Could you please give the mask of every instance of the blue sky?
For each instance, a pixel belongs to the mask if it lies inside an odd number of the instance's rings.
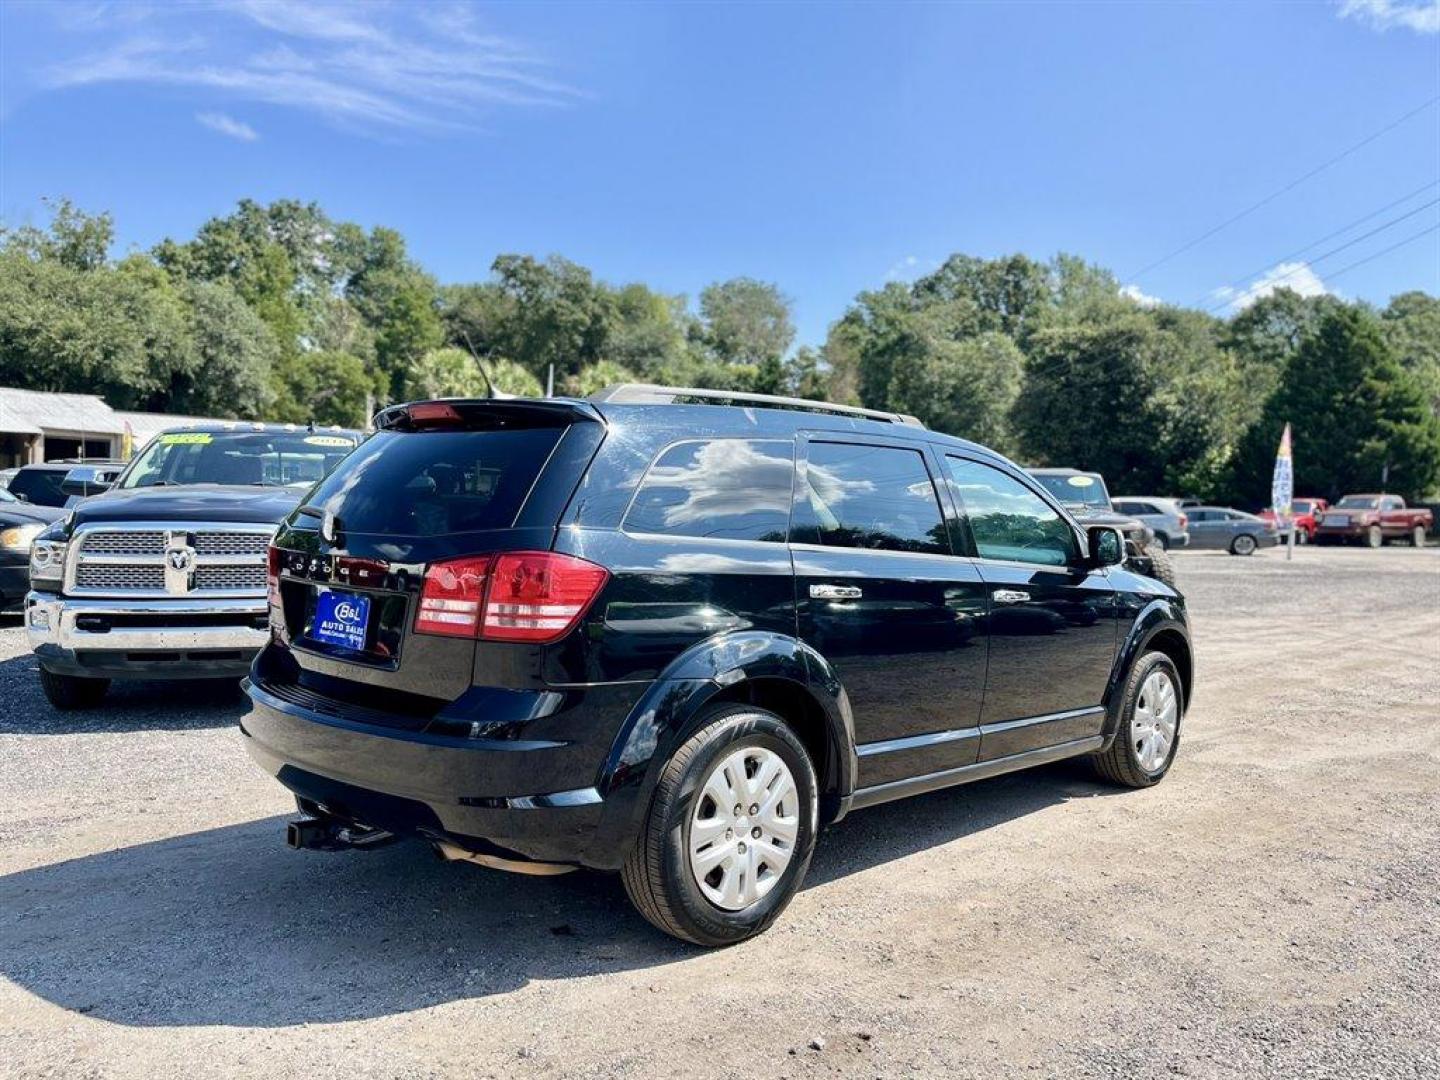
[[[1268,279],[1378,301],[1411,287],[1440,293],[1440,231],[1431,233],[1333,280],[1327,276],[1439,222],[1440,142],[1440,4],[1389,0],[1301,3],[1101,3],[612,5],[227,3],[38,4],[0,3],[0,215],[7,224],[43,220],[42,196],[114,212],[121,250],[183,236],[242,197],[317,200],[333,217],[400,228],[416,257],[443,281],[481,280],[497,252],[559,253],[592,267],[600,277],[695,295],[706,282],[743,274],[774,281],[794,300],[801,342],[817,343],[859,290],[923,273],[950,253],[1073,252],[1114,269],[1124,283],[1169,302],[1222,307]],[[1415,115],[1206,240],[1137,277],[1138,271],[1418,108]],[[1313,258],[1414,210],[1409,217],[1313,265],[1281,258],[1392,202],[1395,207],[1303,254]]]

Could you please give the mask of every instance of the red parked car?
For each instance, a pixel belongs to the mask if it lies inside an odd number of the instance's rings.
[[[1320,515],[1319,525],[1314,538],[1318,543],[1359,541],[1372,548],[1377,548],[1389,540],[1408,539],[1416,547],[1424,546],[1426,534],[1433,526],[1433,516],[1430,510],[1422,508],[1408,508],[1401,496],[1386,494],[1349,494]]]
[[[1314,540],[1320,514],[1329,506],[1326,499],[1306,497],[1292,499],[1292,517],[1296,532],[1296,544],[1303,544]],[[1265,509],[1257,515],[1267,523],[1283,533],[1282,524],[1273,509]]]

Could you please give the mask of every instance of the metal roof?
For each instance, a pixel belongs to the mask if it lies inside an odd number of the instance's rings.
[[[0,387],[0,433],[35,434],[58,432],[106,435],[123,434],[123,423],[99,396],[84,394],[52,393]]]

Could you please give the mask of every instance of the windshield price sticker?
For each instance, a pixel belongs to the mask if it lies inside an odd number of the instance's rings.
[[[306,436],[304,442],[308,445],[327,447],[354,447],[353,440],[338,436]]]
[[[213,442],[211,433],[195,432],[179,432],[160,435],[157,441],[163,445],[203,445]]]
[[[1092,477],[1080,475],[1068,477],[1068,484],[1073,487],[1082,488],[1093,486],[1095,481]]]

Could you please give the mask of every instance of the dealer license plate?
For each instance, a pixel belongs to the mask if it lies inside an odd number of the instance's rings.
[[[324,590],[318,594],[312,632],[311,636],[317,641],[355,651],[363,651],[365,647],[371,597],[349,593]]]

